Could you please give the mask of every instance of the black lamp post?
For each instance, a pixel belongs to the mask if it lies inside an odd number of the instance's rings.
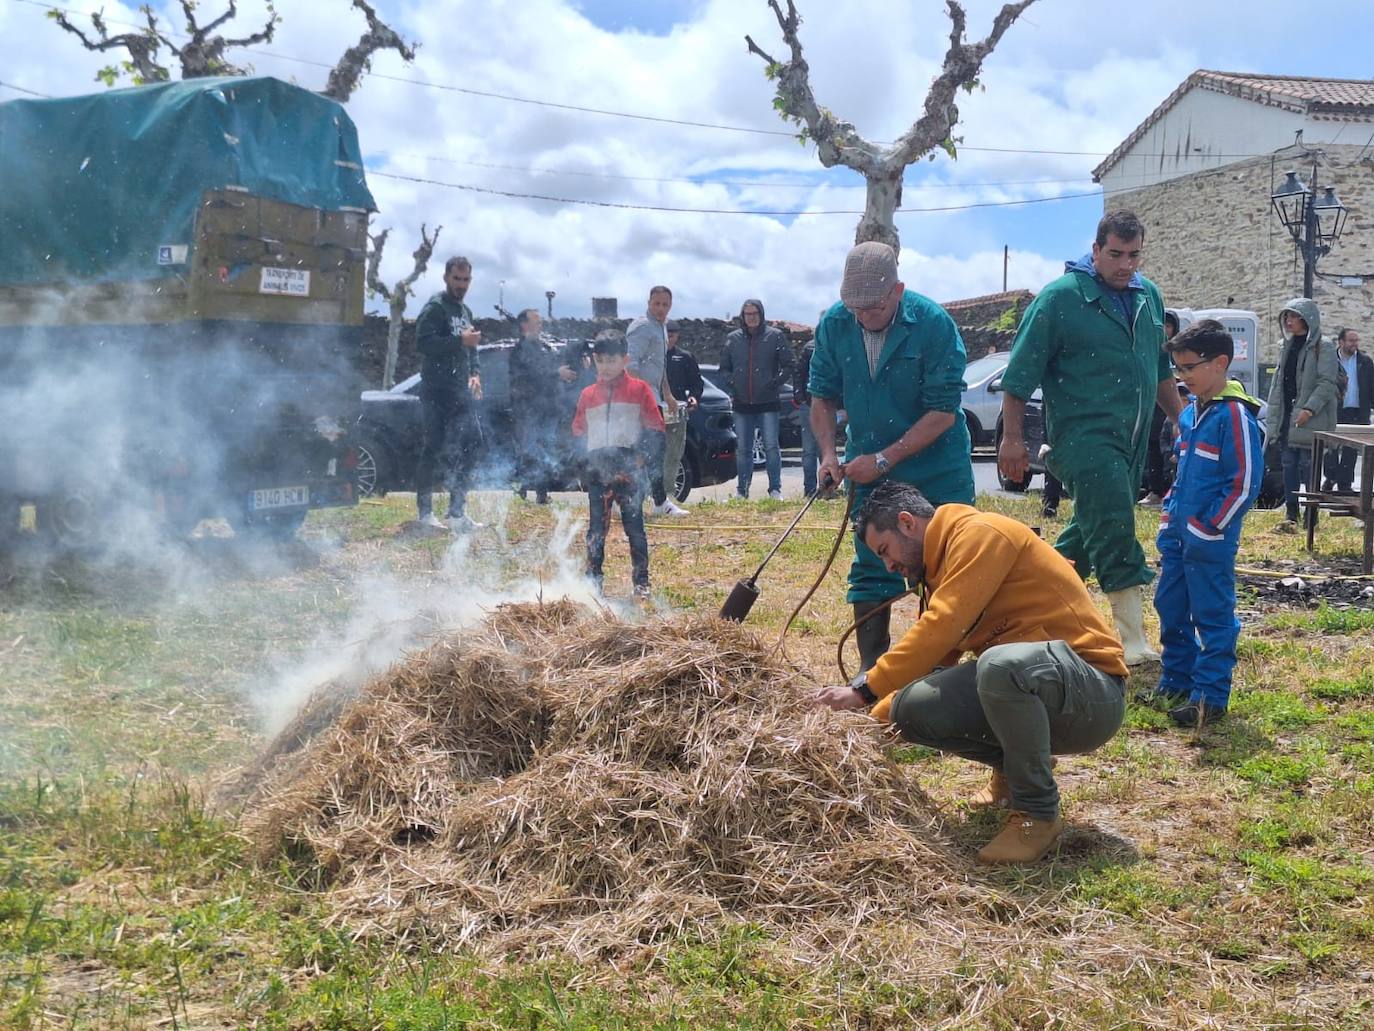
[[[1314,160],[1312,171],[1312,189],[1300,180],[1295,171],[1288,171],[1284,181],[1271,196],[1271,204],[1301,254],[1304,267],[1303,295],[1308,298],[1313,297],[1314,275],[1318,260],[1328,254],[1343,231],[1348,211],[1337,197],[1332,186],[1326,186],[1319,198],[1316,193],[1317,164]]]

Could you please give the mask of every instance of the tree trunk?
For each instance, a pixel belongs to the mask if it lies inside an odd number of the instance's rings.
[[[898,169],[895,173],[885,176],[866,175],[866,206],[864,214],[856,230],[855,243],[878,241],[889,245],[896,251],[900,251],[899,237],[895,225],[895,212],[901,203],[902,169]]]
[[[393,386],[398,356],[400,334],[404,319],[404,312],[406,304],[406,294],[399,290],[393,294],[391,302],[382,390],[388,390]]]

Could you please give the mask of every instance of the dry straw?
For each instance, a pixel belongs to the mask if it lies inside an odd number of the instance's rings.
[[[783,933],[803,952],[851,945],[860,927],[916,918],[933,933],[943,911],[955,922],[1007,907],[992,890],[966,881],[967,861],[944,844],[934,808],[906,769],[886,756],[883,730],[864,716],[815,709],[799,676],[743,628],[705,617],[627,625],[607,614],[563,603],[501,607],[478,629],[452,635],[375,678],[352,700],[321,691],[246,779],[245,830],[264,860],[285,854],[327,875],[342,919],[361,932],[400,937],[421,933],[494,953],[613,955],[656,944],[680,933],[707,933],[723,920],[743,920]],[[963,936],[949,925],[947,941]]]

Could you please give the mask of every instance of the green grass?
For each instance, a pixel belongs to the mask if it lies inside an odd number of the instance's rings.
[[[784,938],[725,919],[711,936],[679,936],[654,949],[619,957],[525,961],[453,951],[440,940],[400,947],[340,924],[324,880],[282,858],[256,864],[228,813],[213,812],[204,801],[215,779],[261,747],[260,717],[247,692],[344,631],[373,577],[391,577],[427,596],[444,589],[445,541],[395,536],[414,508],[404,497],[313,515],[305,534],[321,548],[254,567],[213,544],[203,548],[198,580],[181,594],[151,574],[122,579],[68,565],[0,579],[0,1027],[29,1028],[627,1028],[1184,1027],[1363,1027],[1374,1017],[1364,972],[1374,968],[1374,882],[1367,843],[1374,838],[1374,616],[1363,610],[1260,611],[1241,636],[1231,716],[1199,737],[1173,727],[1156,707],[1130,705],[1122,733],[1092,755],[1062,757],[1057,772],[1071,829],[1055,858],[1025,870],[981,870],[970,859],[999,818],[961,805],[987,778],[984,770],[914,745],[891,749],[940,808],[931,846],[957,863],[949,898],[968,898],[979,936],[915,923],[835,929],[837,946],[802,955]],[[714,612],[733,580],[748,574],[796,511],[795,503],[757,502],[703,513],[756,531],[651,531],[656,592],[676,609]],[[789,636],[787,651],[816,683],[834,682],[834,636],[852,616],[842,597],[847,546]],[[774,559],[749,624],[771,639],[831,547],[829,530],[795,534]],[[470,582],[539,571],[554,512],[513,501],[507,538],[478,534]],[[1251,515],[1242,560],[1311,562],[1298,540],[1268,533],[1274,514]],[[1354,553],[1354,533],[1323,524],[1317,555]],[[1038,525],[1035,496],[989,506]],[[838,525],[842,501],[814,505],[806,525]],[[612,539],[608,579],[628,585],[626,552]],[[1136,530],[1149,551],[1156,516],[1139,512]]]

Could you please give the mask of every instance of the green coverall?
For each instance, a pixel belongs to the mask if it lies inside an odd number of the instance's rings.
[[[848,416],[844,461],[882,450],[897,441],[919,418],[932,411],[955,413],[954,424],[925,449],[893,465],[886,476],[865,485],[853,485],[855,512],[872,489],[888,478],[915,485],[935,505],[954,502],[972,505],[974,496],[970,441],[961,405],[966,354],[957,326],[942,307],[920,294],[906,290],[898,307],[879,359],[876,376],[871,375],[860,326],[842,303],[837,303],[820,318],[807,387],[812,396],[839,403]],[[849,573],[849,603],[881,602],[907,589],[902,576],[887,571],[882,561],[860,540],[855,538],[856,556]]]
[[[1137,276],[1125,293],[1132,307],[1131,320],[1098,278],[1075,265],[1036,297],[1022,319],[1000,386],[1015,397],[1028,400],[1038,387],[1044,392],[1049,469],[1063,482],[1074,503],[1073,515],[1054,545],[1082,577],[1095,573],[1102,591],[1109,593],[1149,582],[1153,577],[1135,533],[1136,500],[1150,440],[1150,426],[1159,383],[1172,378],[1170,362],[1164,348],[1164,306],[1159,290],[1150,280]]]

